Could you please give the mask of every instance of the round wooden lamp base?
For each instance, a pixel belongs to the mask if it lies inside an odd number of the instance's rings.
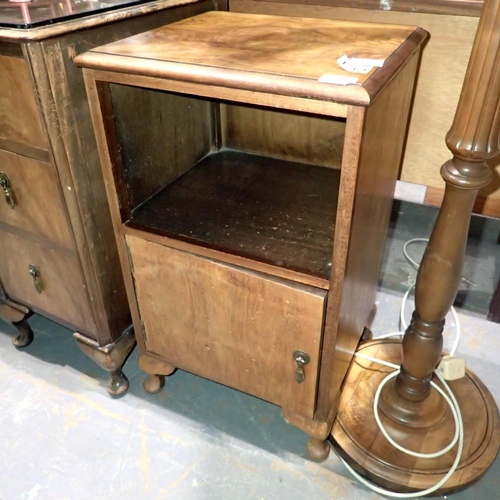
[[[386,489],[401,492],[411,492],[430,488],[446,475],[455,460],[457,446],[442,456],[430,459],[416,458],[399,451],[391,445],[379,430],[373,414],[373,401],[378,385],[393,369],[356,357],[347,376],[340,403],[339,412],[331,434],[333,447],[346,462],[368,480]],[[449,383],[460,407],[464,425],[464,449],[459,467],[441,489],[435,492],[436,496],[461,490],[479,479],[493,462],[500,446],[500,420],[497,407],[490,393],[474,374],[467,372],[466,377]],[[454,418],[448,407],[441,420],[426,427],[410,427],[395,422],[380,411],[381,420],[392,439],[405,448],[422,453],[431,453],[440,450],[453,440],[455,429]],[[399,340],[384,339],[363,343],[359,350],[362,354],[400,365],[401,360],[401,344]]]

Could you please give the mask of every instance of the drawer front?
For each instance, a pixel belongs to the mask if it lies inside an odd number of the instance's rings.
[[[18,144],[32,146],[40,149],[47,150],[47,143],[38,111],[28,65],[22,57],[0,55],[0,139]]]
[[[58,187],[57,179],[52,165],[12,153],[0,150],[0,184],[9,185],[6,191],[0,188],[0,221],[60,243],[67,247],[73,247],[71,234],[64,207]]]
[[[76,328],[88,334],[95,331],[90,310],[81,275],[75,258],[59,251],[42,246],[6,232],[0,232],[0,280],[6,292],[9,297]],[[39,272],[39,291],[37,290],[35,280],[30,271],[32,264]]]
[[[170,364],[274,403],[312,419],[314,411],[326,291],[274,278],[169,248],[128,235],[127,240],[133,265],[137,300],[143,325],[147,350],[162,356]],[[305,351],[311,360],[304,368],[305,380],[301,384],[295,380],[296,364],[293,353],[298,350]]]

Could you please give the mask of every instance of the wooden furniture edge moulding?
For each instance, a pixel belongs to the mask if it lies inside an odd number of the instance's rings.
[[[446,143],[454,157],[441,167],[441,174],[446,183],[445,197],[417,276],[414,314],[400,346],[395,340],[375,341],[362,345],[363,354],[401,364],[400,373],[383,387],[379,404],[386,428],[406,448],[425,453],[437,451],[451,441],[454,431],[453,418],[444,401],[430,385],[435,376],[434,371],[442,356],[444,319],[454,301],[460,282],[471,212],[478,192],[491,181],[492,174],[487,162],[499,153],[500,120],[500,0],[486,0],[483,9],[454,122],[446,138]],[[416,459],[391,447],[378,430],[372,411],[374,392],[387,372],[375,363],[360,361],[353,364],[345,384],[337,420],[332,433],[335,449],[360,473],[380,486],[403,492],[424,490],[436,484],[450,470],[456,450],[430,460]],[[443,486],[433,494],[440,495],[460,490],[477,481],[494,461],[500,445],[500,420],[497,406],[491,394],[474,374],[468,371],[465,377],[449,383],[461,409],[464,426],[464,447],[458,468]],[[364,422],[362,428],[355,422]]]

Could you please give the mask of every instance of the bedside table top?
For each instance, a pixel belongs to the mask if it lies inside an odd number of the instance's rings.
[[[211,85],[321,100],[332,100],[343,103],[367,105],[415,51],[428,35],[425,31],[416,27],[319,19],[274,16],[212,11],[99,47],[77,57],[75,62],[83,67]],[[348,57],[383,61],[383,67],[373,67],[366,74],[344,70],[336,60],[344,54]],[[357,80],[353,83],[340,83],[347,77]]]

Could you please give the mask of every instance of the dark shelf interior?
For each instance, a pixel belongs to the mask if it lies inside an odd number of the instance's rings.
[[[328,280],[330,276],[333,238],[340,178],[340,171],[334,169],[314,166],[232,151],[220,151],[202,159],[181,176],[154,195],[134,210],[131,218],[126,222],[127,226],[263,262]]]

